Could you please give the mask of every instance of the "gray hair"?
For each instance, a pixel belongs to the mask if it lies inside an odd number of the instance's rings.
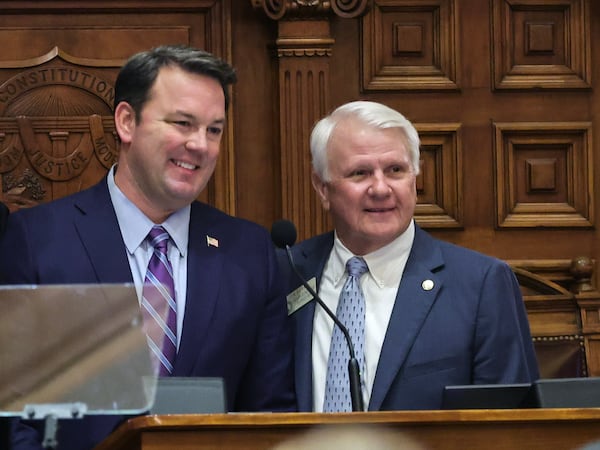
[[[412,123],[396,110],[380,103],[368,101],[354,101],[340,106],[327,116],[318,121],[311,132],[310,145],[313,171],[324,181],[329,181],[329,174],[327,156],[328,143],[335,128],[342,119],[349,117],[354,117],[368,125],[381,129],[398,128],[404,133],[407,149],[410,155],[411,164],[415,175],[419,175],[420,143],[418,133]]]

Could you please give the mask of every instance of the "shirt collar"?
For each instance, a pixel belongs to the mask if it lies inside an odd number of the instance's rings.
[[[414,220],[411,221],[407,229],[399,236],[391,242],[383,247],[375,251],[365,255],[357,255],[363,257],[366,262],[369,269],[368,274],[380,288],[392,285],[397,285],[398,279],[398,272],[403,270],[404,265],[396,264],[392,264],[392,262],[400,259],[407,259],[413,244],[415,232]],[[335,236],[333,249],[331,255],[331,268],[333,277],[333,281],[336,286],[343,280],[346,270],[345,265],[347,260],[355,255],[348,249],[344,245],[338,237],[336,231]]]
[[[155,224],[134,204],[127,198],[114,182],[114,177],[115,165],[110,170],[107,179],[109,192],[120,228],[123,239],[129,253],[133,254],[138,247],[143,243],[151,229]],[[191,207],[189,205],[178,210],[169,216],[161,225],[169,234],[171,239],[181,256],[185,256],[188,247],[189,229],[189,223]]]

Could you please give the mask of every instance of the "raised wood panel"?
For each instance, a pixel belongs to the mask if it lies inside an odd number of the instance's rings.
[[[578,303],[581,310],[582,323],[585,331],[588,333],[600,333],[600,311],[597,304],[595,297],[591,296],[588,298],[581,298]]]
[[[421,172],[417,179],[417,193],[418,201],[415,211],[415,217],[420,225],[431,228],[458,228],[462,226],[462,150],[460,134],[461,124],[443,124],[414,124],[421,138]]]
[[[492,0],[493,10],[493,53],[492,58],[495,89],[573,89],[590,88],[591,68],[590,51],[589,0]]]
[[[362,86],[364,91],[379,90],[457,90],[459,85],[458,58],[456,39],[457,8],[455,0],[375,0],[372,9],[362,20]]]
[[[600,336],[595,336],[588,339],[586,345],[586,357],[588,365],[595,367],[600,367]],[[596,372],[596,374],[592,376],[599,376],[600,374]]]
[[[171,2],[153,1],[82,1],[42,2],[0,1],[0,40],[5,43],[0,62],[0,116],[2,120],[0,134],[0,174],[2,178],[2,199],[15,209],[58,198],[90,186],[102,178],[115,160],[118,144],[112,123],[113,83],[120,66],[135,52],[166,43],[183,43],[205,48],[226,59],[231,59],[229,1],[188,0]],[[235,157],[232,141],[233,126],[231,122],[223,144],[224,154],[220,159],[214,176],[201,198],[229,212],[235,212],[235,174],[233,164]],[[18,122],[17,116],[27,116]]]
[[[494,123],[496,162],[495,172],[496,184],[497,226],[502,227],[589,227],[594,223],[594,204],[592,151],[591,140],[591,123]]]

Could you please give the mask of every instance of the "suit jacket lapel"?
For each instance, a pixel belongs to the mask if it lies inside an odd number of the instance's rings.
[[[74,224],[80,239],[88,254],[91,263],[94,268],[99,283],[132,283],[133,279],[123,241],[114,209],[111,202],[105,177],[101,182],[77,196],[74,201],[74,208],[78,210],[74,217]]]
[[[295,347],[296,389],[298,407],[300,411],[313,411],[312,350],[312,344],[313,322],[316,305],[316,301],[311,301],[293,314],[296,331]],[[326,261],[333,245],[333,233],[329,233],[314,240],[310,248],[302,248],[302,251],[296,251],[294,255],[296,265],[306,281],[316,277],[317,294],[320,280]]]
[[[213,218],[210,208],[198,202],[194,202],[191,209],[187,268],[188,266],[186,303],[182,335],[179,349],[175,363],[173,375],[178,376],[188,376],[193,374],[194,368],[203,340],[208,338],[209,325],[216,306],[219,288],[223,271],[223,253],[217,247],[207,244],[207,235],[221,241],[218,229],[218,225]]]
[[[394,380],[401,369],[408,354],[441,288],[441,280],[432,271],[441,266],[443,262],[441,254],[433,239],[416,227],[415,240],[401,280],[380,356],[368,410],[379,410]],[[434,284],[428,283],[423,283],[428,279]]]
[[[313,319],[315,311],[315,302],[313,301],[301,308],[293,314],[296,329],[295,350],[295,355],[296,375],[295,380],[297,396],[297,400],[299,411],[312,411],[312,362],[312,335]]]

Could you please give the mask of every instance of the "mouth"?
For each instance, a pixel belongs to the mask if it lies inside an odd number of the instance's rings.
[[[176,166],[189,170],[195,170],[199,167],[198,166],[182,161],[176,160],[172,160],[172,161]]]
[[[389,208],[365,208],[365,211],[371,213],[384,213],[393,211],[396,208],[391,207]]]

